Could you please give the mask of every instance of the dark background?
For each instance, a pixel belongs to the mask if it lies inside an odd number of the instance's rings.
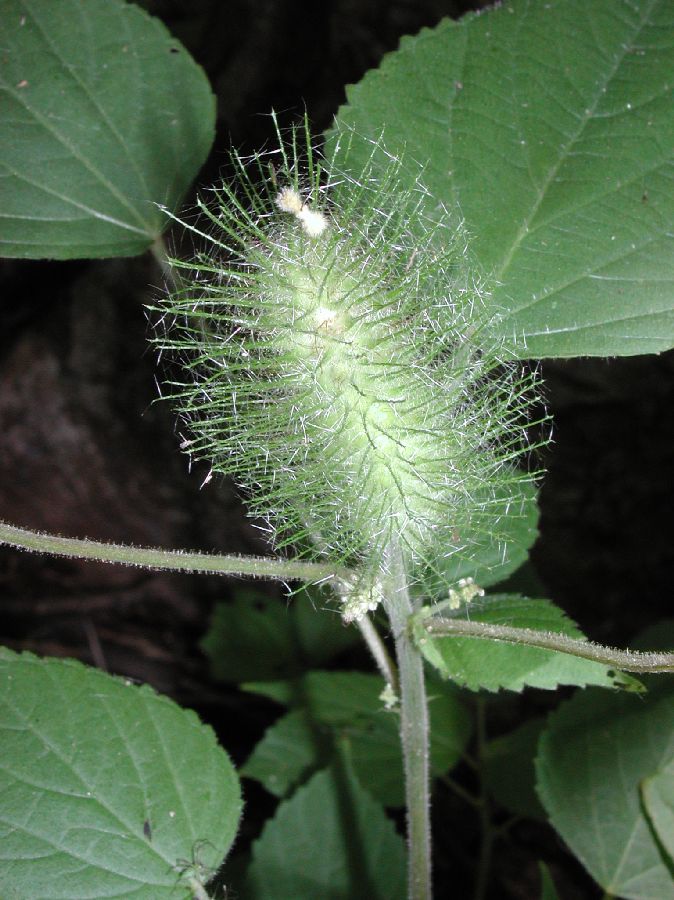
[[[157,374],[142,304],[161,288],[161,275],[150,257],[140,259],[66,263],[3,261],[0,267],[0,518],[21,526],[75,536],[137,544],[225,552],[266,552],[229,483],[214,481],[200,489],[207,468],[187,469],[171,409],[155,402]],[[532,553],[535,573],[547,595],[565,609],[592,639],[623,647],[643,628],[671,614],[674,400],[674,356],[544,363],[543,369],[555,440],[546,457],[547,475],[541,493],[541,536]],[[272,141],[270,108],[290,123],[306,108],[317,134],[327,127],[345,97],[343,85],[357,81],[406,35],[480,5],[434,0],[336,0],[306,5],[288,0],[198,0],[148,0],[143,5],[162,19],[206,70],[219,100],[216,145],[197,182],[209,185],[224,168],[232,142],[245,153]],[[217,729],[236,716],[236,738],[223,740],[236,762],[242,762],[273,716],[271,707],[213,683],[198,645],[214,602],[234,596],[236,581],[164,574],[92,563],[39,557],[1,548],[2,614],[0,641],[14,649],[75,658],[148,683],[198,712]],[[522,822],[497,849],[491,897],[537,898],[536,859],[550,862],[564,897],[594,897],[596,891],[551,831]],[[451,794],[440,791],[435,807],[438,898],[452,886],[458,896],[468,896],[476,852],[477,824]],[[556,697],[531,692],[492,710],[492,734],[556,703]],[[274,804],[247,782],[248,807],[239,849],[243,849]],[[345,660],[345,665],[368,665],[364,656]]]

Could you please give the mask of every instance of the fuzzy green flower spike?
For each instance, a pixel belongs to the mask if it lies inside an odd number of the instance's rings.
[[[190,264],[175,264],[191,271],[191,281],[160,304],[166,329],[158,344],[182,358],[185,376],[170,389],[191,429],[190,454],[210,460],[214,471],[233,476],[247,494],[251,515],[265,519],[276,547],[301,546],[304,553],[346,563],[367,576],[353,619],[374,606],[383,551],[393,542],[401,548],[409,573],[432,567],[445,555],[470,552],[471,535],[498,533],[497,510],[503,510],[509,484],[530,477],[512,467],[522,448],[533,379],[505,360],[486,307],[487,286],[475,269],[462,223],[442,209],[432,219],[423,214],[429,203],[420,180],[413,192],[401,190],[398,180],[400,163],[392,158],[385,179],[375,179],[373,164],[356,181],[314,151],[306,129],[294,131],[276,153],[246,161],[234,155],[239,179],[214,191],[216,205],[199,203],[210,224],[209,249]]]

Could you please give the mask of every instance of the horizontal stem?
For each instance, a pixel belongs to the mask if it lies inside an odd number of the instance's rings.
[[[35,532],[0,522],[0,543],[34,552],[156,569],[178,571],[188,573],[202,573],[246,577],[252,577],[293,581],[322,582],[336,578],[347,579],[349,574],[348,570],[326,563],[315,563],[275,558],[197,553],[183,550],[166,550],[158,548],[144,548],[63,537]]]
[[[623,651],[553,632],[547,632],[526,628],[521,628],[441,617],[429,617],[421,622],[423,628],[430,634],[434,635],[474,637],[488,640],[519,644],[560,652],[587,659],[626,671],[647,673],[674,671],[674,652],[634,651]]]

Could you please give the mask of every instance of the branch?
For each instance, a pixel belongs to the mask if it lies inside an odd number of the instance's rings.
[[[439,617],[430,617],[421,621],[421,625],[430,635],[449,636],[463,636],[526,645],[559,652],[591,660],[629,672],[674,672],[674,652],[655,652],[623,651],[593,643],[586,640],[573,638],[558,633]]]
[[[158,548],[144,548],[63,537],[31,531],[0,522],[0,543],[29,551],[48,554],[142,567],[148,569],[274,579],[285,581],[323,582],[338,578],[349,578],[349,572],[345,569],[326,563],[314,563],[276,558],[198,553],[181,550],[165,550]]]
[[[380,672],[387,684],[396,696],[399,691],[398,677],[395,664],[390,657],[385,644],[372,622],[366,615],[361,619],[357,619],[356,623],[369,649]]]
[[[429,737],[429,725],[423,659],[406,627],[407,622],[413,611],[403,560],[397,545],[391,544],[386,551],[388,573],[383,604],[389,619],[396,646],[400,696],[400,732],[403,754],[408,841],[408,900],[430,900],[432,895],[431,866]]]

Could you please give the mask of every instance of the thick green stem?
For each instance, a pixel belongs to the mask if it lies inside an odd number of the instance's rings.
[[[555,651],[587,659],[618,668],[624,671],[649,673],[674,671],[674,652],[654,652],[624,651],[599,645],[586,640],[571,638],[562,634],[458,619],[429,616],[421,620],[422,626],[429,634],[439,636],[463,636],[503,642],[521,644]]]
[[[423,663],[423,659],[413,642],[408,627],[408,621],[413,609],[407,585],[407,579],[402,557],[396,545],[387,549],[387,584],[385,592],[384,605],[389,618],[395,642],[398,667],[400,698],[400,731],[403,750],[408,839],[408,895],[411,900],[428,900],[432,897],[429,774],[429,726]]]
[[[120,545],[63,537],[31,531],[0,522],[0,543],[35,552],[137,566],[150,569],[170,570],[191,573],[203,573],[247,577],[269,578],[286,581],[296,580],[311,582],[329,581],[334,578],[348,579],[349,571],[327,563],[317,563],[261,557],[209,554]]]

